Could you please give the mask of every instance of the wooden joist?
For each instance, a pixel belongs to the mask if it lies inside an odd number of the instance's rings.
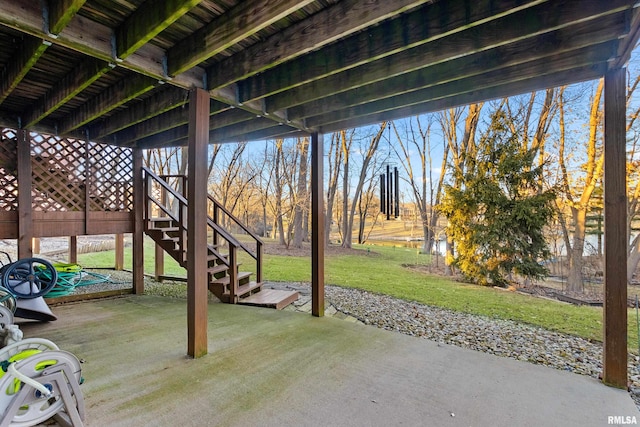
[[[271,0],[258,0],[250,2],[241,2],[227,13],[212,21],[177,44],[167,52],[168,62],[168,75],[175,76],[197,65],[201,62],[217,54],[247,38],[269,25],[281,19],[312,2],[314,0],[287,0],[275,2]]]

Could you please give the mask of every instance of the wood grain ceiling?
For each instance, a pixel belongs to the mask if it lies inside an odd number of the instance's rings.
[[[186,144],[188,90],[194,87],[205,88],[211,95],[210,142],[214,143],[271,138],[317,131],[327,132],[595,78],[626,63],[638,39],[640,22],[636,0],[253,0],[0,0],[0,125],[85,138],[110,144],[144,148]]]

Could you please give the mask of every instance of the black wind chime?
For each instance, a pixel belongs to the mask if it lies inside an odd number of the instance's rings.
[[[384,173],[380,175],[380,201],[381,205],[380,209],[381,213],[386,214],[386,219],[390,221],[392,214],[394,218],[398,218],[399,214],[399,176],[397,167],[393,167],[393,172],[388,164],[386,167],[386,174]]]

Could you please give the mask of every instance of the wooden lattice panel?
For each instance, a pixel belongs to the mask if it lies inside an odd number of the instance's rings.
[[[39,211],[83,211],[85,207],[85,142],[77,140],[47,135],[31,134],[31,141],[33,209]]]
[[[89,181],[89,210],[94,211],[124,211],[129,212],[133,210],[133,174],[132,149],[94,143],[89,143],[90,176]]]
[[[3,128],[0,134],[0,210],[5,211],[15,211],[18,207],[17,160],[17,135],[15,130]]]

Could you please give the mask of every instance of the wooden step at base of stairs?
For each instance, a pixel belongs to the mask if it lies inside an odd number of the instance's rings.
[[[238,286],[237,292],[237,296],[240,297],[251,294],[255,292],[260,292],[262,287],[262,283],[252,281],[245,284],[241,285]]]
[[[261,291],[253,294],[246,298],[243,298],[239,300],[238,304],[263,307],[274,308],[280,310],[297,300],[300,294],[296,291],[290,291],[270,289],[262,289]]]
[[[224,285],[218,282],[211,282],[208,287],[209,291],[218,297],[222,302],[227,303],[230,301],[230,293],[228,288]],[[236,295],[240,299],[244,296],[248,296],[254,293],[260,292],[262,287],[262,283],[258,283],[253,281],[240,285],[239,284]]]
[[[248,280],[252,274],[251,272],[238,272],[237,278],[239,283],[244,284],[243,282],[248,282]],[[225,276],[216,280],[211,283],[213,285],[224,285],[224,286],[228,285],[230,281],[230,277],[229,276]]]

